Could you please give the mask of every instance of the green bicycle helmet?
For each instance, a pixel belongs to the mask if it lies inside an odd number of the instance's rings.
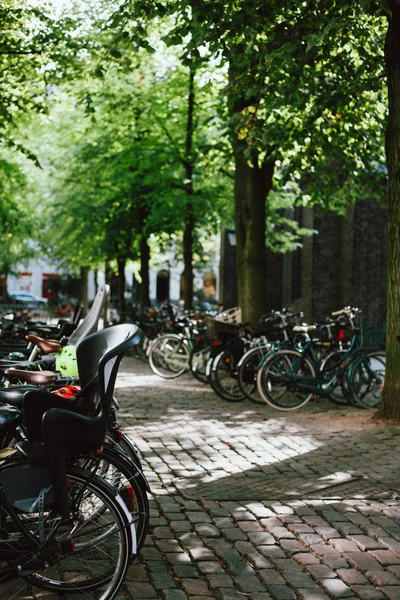
[[[55,365],[56,367],[56,371],[60,372],[63,377],[79,378],[76,355],[76,347],[72,345],[68,345],[63,347],[57,356]]]

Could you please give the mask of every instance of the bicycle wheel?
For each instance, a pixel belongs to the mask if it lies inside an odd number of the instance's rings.
[[[237,402],[245,399],[245,395],[240,388],[238,380],[237,361],[233,353],[230,349],[226,349],[216,356],[211,366],[210,378],[209,379],[211,386],[217,395],[223,399],[232,402]]]
[[[238,380],[240,389],[247,398],[258,404],[264,404],[264,401],[260,395],[257,386],[257,373],[262,359],[269,350],[265,345],[260,347],[252,348],[243,355],[238,364]]]
[[[208,381],[206,370],[207,363],[210,359],[212,351],[211,347],[208,346],[199,350],[193,349],[190,354],[189,363],[190,368],[191,372],[196,379],[202,383],[207,383]]]
[[[189,358],[190,352],[187,344],[184,339],[176,335],[165,335],[160,337],[152,343],[148,357],[150,367],[155,374],[167,379],[176,378],[182,375],[189,367]]]
[[[321,374],[326,378],[332,377],[335,372],[341,364],[343,357],[347,355],[347,351],[343,350],[339,350],[331,353],[322,360],[320,367]],[[329,399],[336,404],[341,405],[347,405],[351,403],[350,394],[347,382],[347,370],[340,375],[340,378],[338,384],[329,396]]]
[[[8,518],[7,525],[11,530],[13,539],[19,539],[23,545],[25,538],[24,530],[34,537],[40,536],[43,541],[39,550],[33,553],[24,552],[20,579],[12,582],[12,590],[9,595],[2,587],[2,600],[20,597],[24,594],[28,597],[42,597],[44,591],[51,592],[51,598],[75,599],[78,595],[95,600],[110,600],[115,597],[123,581],[135,543],[128,513],[122,500],[108,484],[93,474],[76,467],[69,467],[67,476],[70,504],[75,519],[70,523],[62,523],[57,513],[50,508],[45,509],[43,513],[18,513],[21,529],[17,528],[15,522]]]
[[[100,456],[101,460],[96,457],[87,457],[80,459],[79,464],[87,470],[94,472],[113,487],[121,496],[125,503],[131,515],[135,527],[136,535],[136,553],[138,553],[142,547],[149,528],[149,516],[150,512],[147,494],[147,489],[146,480],[133,461],[121,451],[119,447],[108,443],[103,446],[102,452]]]
[[[355,405],[364,408],[377,408],[379,405],[384,384],[386,357],[384,351],[375,351],[361,357],[352,364],[349,371],[348,382],[352,397]]]
[[[271,355],[264,363],[258,371],[257,378],[258,389],[261,396],[267,404],[273,408],[284,411],[296,410],[302,407],[309,402],[313,394],[307,390],[303,390],[296,382],[295,378],[303,377],[311,379],[315,377],[315,371],[311,362],[299,352],[292,350],[279,350]]]

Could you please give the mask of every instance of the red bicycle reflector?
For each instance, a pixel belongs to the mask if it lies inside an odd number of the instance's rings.
[[[121,497],[130,512],[133,512],[135,509],[135,498],[132,486],[128,485],[126,485],[120,492]]]

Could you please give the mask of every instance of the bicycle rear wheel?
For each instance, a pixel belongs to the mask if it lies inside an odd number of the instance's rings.
[[[362,356],[351,365],[348,378],[349,387],[355,405],[364,408],[377,408],[380,403],[384,383],[385,373],[386,357],[384,351],[375,351]]]
[[[223,399],[232,402],[237,402],[245,399],[245,395],[240,388],[238,380],[237,362],[233,353],[229,348],[220,353],[215,357],[211,366],[210,378],[209,379],[211,386],[217,395]]]
[[[257,378],[258,389],[261,396],[267,404],[273,408],[283,411],[290,411],[299,409],[308,403],[311,399],[313,394],[307,390],[300,388],[297,378],[306,378],[308,381],[315,377],[315,371],[311,362],[299,352],[292,350],[280,350],[271,354],[258,371]]]
[[[243,355],[239,362],[238,369],[238,380],[240,388],[245,396],[254,402],[260,404],[264,404],[264,401],[258,390],[257,383],[257,373],[261,363],[261,361],[265,355],[270,350],[265,346],[263,347],[257,347],[250,350]]]
[[[180,377],[189,367],[189,358],[190,352],[187,344],[184,339],[176,335],[165,335],[160,337],[152,343],[148,357],[150,367],[154,373],[164,378],[170,379]]]

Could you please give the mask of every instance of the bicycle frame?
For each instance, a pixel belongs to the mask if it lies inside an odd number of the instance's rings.
[[[284,373],[284,378],[297,389],[314,393],[324,396],[330,396],[339,383],[342,375],[346,372],[355,359],[361,356],[365,358],[367,356],[363,350],[357,346],[358,335],[358,331],[355,331],[348,349],[334,373],[327,379],[321,371],[319,364],[315,359],[313,348],[313,344],[311,340],[306,343],[300,356],[294,360],[288,371]],[[316,377],[303,376],[291,373],[296,371],[305,357],[309,360],[316,371]],[[367,370],[372,377],[379,379],[366,361],[365,364]]]

